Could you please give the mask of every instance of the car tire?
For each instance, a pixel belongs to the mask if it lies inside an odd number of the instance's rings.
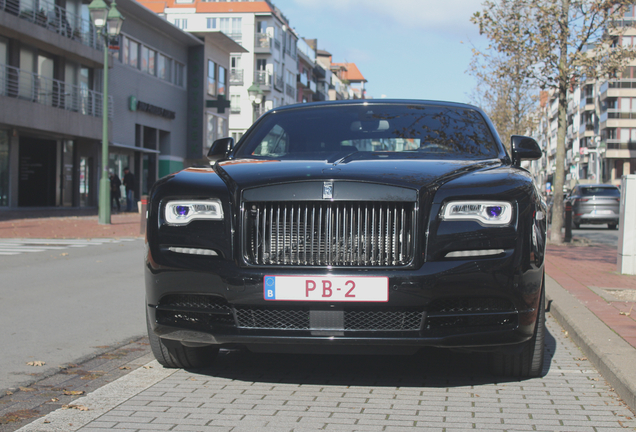
[[[542,375],[543,369],[545,346],[545,278],[542,287],[539,307],[534,335],[529,341],[525,343],[521,352],[515,353],[490,353],[489,364],[491,373],[496,376],[517,377],[538,377]]]
[[[608,224],[608,229],[612,230],[616,230],[617,228],[617,224]]]
[[[155,334],[151,326],[147,310],[146,313],[148,334],[151,350],[157,361],[163,366],[167,368],[199,368],[209,366],[214,362],[220,349],[214,346],[192,347],[183,346],[179,341],[163,340]]]

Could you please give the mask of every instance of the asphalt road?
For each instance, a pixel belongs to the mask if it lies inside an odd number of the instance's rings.
[[[609,230],[606,225],[581,225],[579,229],[573,229],[572,232],[573,236],[587,238],[593,243],[597,243],[609,245],[617,247],[618,243],[619,230]]]
[[[143,239],[124,242],[100,244],[88,247],[47,250],[39,252],[0,256],[0,347],[0,363],[2,371],[0,375],[0,389],[7,389],[31,383],[69,363],[77,363],[145,334],[143,274]],[[30,366],[26,363],[35,361],[45,362],[45,366]]]

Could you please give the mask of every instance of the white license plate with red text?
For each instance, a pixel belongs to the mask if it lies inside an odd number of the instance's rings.
[[[388,277],[364,277],[330,276],[325,277],[315,276],[278,276],[268,275],[263,278],[264,288],[264,299],[274,301],[323,301],[332,302],[336,301],[363,302],[388,302],[389,283]]]

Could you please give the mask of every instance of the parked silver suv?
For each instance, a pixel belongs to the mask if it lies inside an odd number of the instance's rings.
[[[620,191],[616,186],[604,184],[588,184],[584,185],[577,185],[566,199],[572,203],[572,219],[574,227],[579,228],[581,224],[607,224],[609,229],[616,229],[619,221],[620,205]]]

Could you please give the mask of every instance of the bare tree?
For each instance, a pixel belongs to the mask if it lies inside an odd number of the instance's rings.
[[[492,50],[480,51],[473,47],[473,57],[468,72],[477,79],[477,85],[471,96],[472,102],[480,107],[488,114],[504,143],[509,150],[510,137],[515,134],[520,134],[532,129],[535,123],[533,114],[535,110],[538,97],[536,85],[527,76],[524,72],[529,65],[524,66],[524,58],[510,57],[496,53]],[[509,75],[502,71],[514,71]]]
[[[474,14],[471,20],[479,25],[480,33],[488,37],[494,50],[509,58],[516,57],[526,60],[520,66],[529,65],[521,72],[544,89],[554,89],[558,98],[558,121],[556,167],[553,181],[555,190],[554,197],[551,240],[556,243],[562,243],[561,229],[563,225],[563,188],[565,177],[565,165],[567,114],[567,93],[571,83],[583,79],[596,79],[615,76],[635,55],[634,51],[616,42],[624,30],[619,24],[627,7],[633,5],[633,0],[508,0],[492,1],[488,0],[483,3],[483,10]],[[515,63],[502,63],[501,75],[509,75],[515,73]]]

